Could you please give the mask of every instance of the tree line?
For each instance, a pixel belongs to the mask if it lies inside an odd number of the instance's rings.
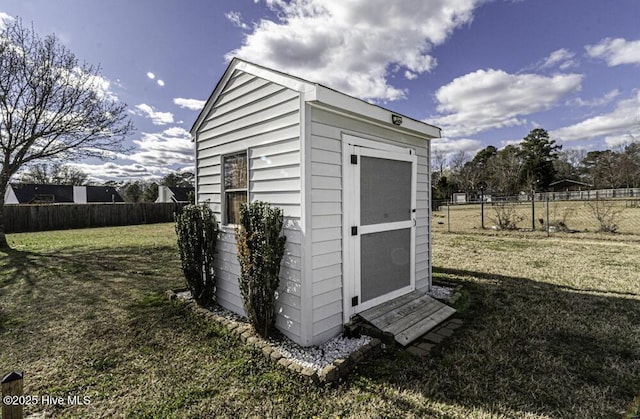
[[[432,154],[432,180],[434,200],[449,200],[454,192],[463,192],[477,198],[481,193],[503,196],[510,196],[533,191],[547,191],[553,182],[567,179],[583,183],[585,189],[600,189],[640,187],[640,143],[636,142],[621,147],[617,150],[591,151],[574,149],[562,151],[562,145],[558,145],[543,128],[538,128],[531,131],[520,143],[499,149],[491,144],[479,151],[472,157],[464,151],[458,152],[449,157],[442,150],[434,150]]]

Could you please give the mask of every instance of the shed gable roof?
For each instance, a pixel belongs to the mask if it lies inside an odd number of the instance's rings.
[[[223,75],[216,85],[202,110],[196,119],[190,131],[194,140],[199,128],[209,114],[228,82],[232,77],[235,71],[241,71],[283,86],[298,92],[302,94],[306,102],[319,106],[336,109],[355,116],[359,116],[392,126],[392,119],[390,114],[401,116],[403,120],[401,129],[409,130],[429,138],[439,138],[441,133],[440,128],[406,116],[398,114],[380,106],[372,104],[316,83],[272,69],[268,68],[237,58],[233,58]]]

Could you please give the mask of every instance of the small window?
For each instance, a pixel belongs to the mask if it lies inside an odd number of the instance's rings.
[[[240,209],[241,205],[247,202],[247,152],[242,152],[232,155],[228,155],[223,158],[224,199],[225,211],[225,224],[239,224],[240,216]]]

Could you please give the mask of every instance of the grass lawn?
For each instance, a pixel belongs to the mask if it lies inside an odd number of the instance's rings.
[[[0,375],[14,370],[25,371],[25,395],[90,396],[89,406],[29,406],[26,414],[45,410],[57,417],[368,417],[531,418],[546,417],[577,418],[620,417],[640,402],[640,356],[640,242],[466,235],[436,233],[434,237],[434,279],[464,284],[465,296],[459,301],[464,326],[432,351],[431,359],[417,359],[402,350],[390,347],[378,358],[361,363],[347,381],[338,385],[318,387],[267,362],[259,352],[247,349],[234,338],[164,299],[164,290],[183,286],[172,224],[9,235],[14,250],[0,255]]]

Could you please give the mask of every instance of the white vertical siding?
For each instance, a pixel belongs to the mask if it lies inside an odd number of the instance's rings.
[[[227,82],[213,107],[200,126],[197,133],[196,156],[197,196],[198,203],[208,201],[218,220],[221,221],[222,201],[221,157],[225,154],[248,150],[249,180],[249,197],[252,201],[263,200],[283,209],[286,220],[284,233],[287,237],[285,256],[282,263],[278,296],[276,324],[283,333],[295,341],[300,341],[301,330],[300,319],[301,260],[300,205],[300,130],[299,93],[292,90],[244,72],[237,71]],[[229,227],[224,227],[217,245],[215,258],[217,285],[217,298],[220,305],[240,314],[244,314],[238,283],[240,269],[237,259],[237,252],[234,230]]]
[[[429,156],[428,143],[422,139],[316,108],[311,109],[312,190],[311,194],[312,216],[313,328],[313,343],[320,343],[340,333],[342,329],[342,288],[343,284],[342,273],[342,169],[341,165],[342,133],[346,133],[385,142],[389,144],[415,149],[418,160],[417,177],[416,288],[425,291],[429,284],[429,249],[430,225],[428,217],[429,211]]]

